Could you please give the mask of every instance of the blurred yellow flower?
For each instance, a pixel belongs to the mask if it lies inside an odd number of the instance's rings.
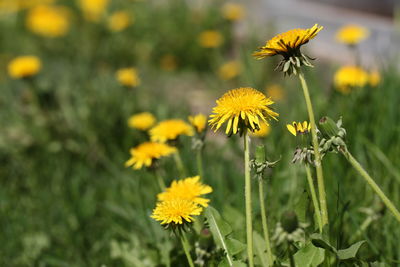
[[[151,217],[157,221],[161,221],[160,224],[181,224],[193,222],[194,220],[193,216],[201,214],[203,208],[192,201],[183,199],[173,199],[173,200],[158,202],[155,209],[153,211]]]
[[[258,130],[253,131],[255,132],[250,132],[250,135],[261,138],[268,136],[271,131],[271,127],[265,123],[263,122],[260,123],[260,129]]]
[[[110,30],[114,32],[118,32],[122,31],[127,28],[127,27],[133,23],[133,16],[128,13],[129,12],[122,11],[118,11],[111,14],[111,15],[108,20],[108,26]]]
[[[178,65],[177,60],[175,56],[171,54],[167,54],[163,56],[162,56],[160,60],[160,65],[161,69],[165,70],[166,71],[174,71],[177,67]]]
[[[281,86],[277,84],[272,84],[266,88],[266,92],[274,101],[278,101],[283,99],[285,96],[285,92]]]
[[[201,114],[197,114],[197,115],[188,117],[189,121],[191,124],[196,130],[199,133],[203,132],[206,127],[207,119],[207,118],[205,115]]]
[[[344,94],[346,94],[350,93],[351,89],[357,87],[362,87],[366,85],[369,81],[369,74],[363,69],[359,67],[355,66],[344,66],[337,70],[337,71],[334,76],[334,82],[336,89],[340,92]]]
[[[36,34],[46,37],[52,37],[50,38],[58,37],[66,35],[69,30],[70,24],[70,11],[66,7],[45,5],[39,5],[29,10],[26,19],[26,25],[29,30]]]
[[[350,45],[355,45],[364,40],[368,37],[370,33],[368,29],[358,25],[350,24],[342,27],[337,31],[336,35],[336,39],[338,42]]]
[[[381,81],[381,76],[379,71],[378,70],[374,70],[370,72],[369,77],[369,84],[373,87],[379,86],[378,85]]]
[[[228,20],[235,21],[242,19],[245,15],[245,9],[242,5],[235,3],[234,3],[230,2],[232,3],[227,3],[223,5],[221,10],[222,12],[223,17]]]
[[[215,48],[221,46],[224,40],[224,39],[221,33],[217,31],[213,30],[209,30],[201,32],[198,38],[199,43],[202,47],[209,48]]]
[[[171,141],[177,139],[180,135],[184,135],[191,136],[195,133],[193,133],[193,128],[188,124],[184,121],[179,119],[171,119],[169,120],[161,121],[149,131],[150,136],[152,141],[158,142],[162,142],[163,143],[168,141],[171,140]]]
[[[0,0],[0,13],[5,12],[15,12],[19,11],[23,9],[34,7],[34,6],[39,5],[51,4],[55,2],[54,0]]]
[[[267,119],[276,119],[279,114],[273,111],[269,106],[274,103],[272,100],[253,88],[246,87],[244,88],[239,88],[231,90],[224,94],[221,98],[216,101],[217,106],[213,108],[213,113],[210,117],[209,123],[216,132],[220,128],[223,123],[228,122],[225,133],[228,135],[243,131],[247,129],[254,131],[260,129],[260,122],[259,118],[268,125]]]
[[[131,158],[125,162],[125,166],[128,167],[132,166],[134,170],[135,169],[140,169],[144,166],[151,167],[154,161],[163,157],[168,156],[172,154],[177,152],[176,148],[168,145],[159,143],[151,142],[146,142],[141,144],[134,148],[130,149]]]
[[[239,75],[239,74],[241,70],[241,66],[239,62],[237,61],[230,61],[225,63],[219,68],[218,73],[219,77],[224,80],[229,80],[234,78]]]
[[[41,61],[38,57],[34,56],[22,56],[12,59],[8,65],[8,70],[9,76],[15,79],[25,78],[30,77],[35,75],[40,71],[42,66]]]
[[[107,8],[109,1],[110,0],[78,0],[79,7],[80,7],[83,13],[85,19],[92,22],[97,22],[101,19]]]
[[[200,176],[195,176],[193,177],[189,177],[182,180],[177,180],[179,181],[174,180],[170,186],[164,192],[160,193],[157,197],[159,201],[168,201],[176,199],[182,199],[191,201],[204,207],[207,207],[210,200],[201,197],[202,195],[211,193],[213,191],[211,187],[200,182]]]
[[[151,113],[147,112],[143,112],[131,116],[128,120],[128,126],[131,128],[138,129],[144,131],[148,130],[150,128],[155,124],[156,120],[156,119]]]
[[[116,77],[119,83],[122,85],[130,87],[135,87],[139,85],[140,85],[140,78],[139,78],[137,70],[134,68],[121,68],[123,69],[119,69],[116,73]]]
[[[288,124],[286,125],[289,132],[296,136],[300,134],[308,134],[311,130],[311,124],[310,124],[306,121],[302,122],[304,123],[298,122],[292,122],[292,124]]]

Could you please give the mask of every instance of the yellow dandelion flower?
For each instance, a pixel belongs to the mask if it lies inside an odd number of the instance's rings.
[[[66,35],[69,30],[70,24],[69,18],[70,16],[70,11],[66,7],[45,5],[39,5],[29,10],[26,19],[26,25],[29,30],[36,34],[46,37],[54,38],[59,37]]]
[[[351,89],[355,88],[356,87],[362,87],[366,85],[369,81],[369,74],[363,69],[357,66],[344,66],[337,70],[337,71],[334,76],[334,83],[337,90],[344,94],[346,94],[350,93]]]
[[[245,9],[242,5],[235,3],[227,3],[223,5],[221,10],[222,12],[222,16],[226,19],[231,21],[235,21],[240,20],[245,17]]]
[[[130,25],[133,23],[133,16],[131,16],[128,12],[122,11],[119,11],[115,12],[109,17],[108,22],[108,27],[111,31],[115,32],[119,32],[124,30],[125,29]]]
[[[8,70],[9,76],[15,79],[25,78],[30,77],[36,75],[41,69],[41,65],[42,67],[41,61],[38,57],[34,56],[21,56],[12,60],[8,65]]]
[[[285,97],[285,93],[283,89],[280,85],[276,84],[272,84],[266,88],[266,92],[274,101],[278,101],[283,99]]]
[[[128,120],[128,126],[131,128],[138,129],[144,131],[148,130],[149,129],[155,124],[156,120],[156,118],[151,113],[147,112],[143,112],[131,116]]]
[[[211,187],[200,182],[200,176],[195,176],[193,177],[189,177],[182,180],[177,180],[179,181],[174,180],[171,185],[171,186],[166,189],[165,192],[160,193],[157,197],[159,201],[168,201],[176,199],[182,199],[191,201],[204,207],[207,207],[210,200],[200,196],[213,192]]]
[[[202,47],[209,48],[215,48],[221,46],[224,40],[224,39],[221,33],[217,31],[213,30],[209,30],[201,32],[198,38],[199,43]]]
[[[302,122],[304,123],[298,122],[292,122],[292,124],[288,124],[286,125],[289,132],[296,136],[300,134],[308,134],[311,130],[311,124],[310,124],[306,121]]]
[[[250,133],[250,135],[261,138],[268,136],[271,131],[271,127],[268,125],[262,122],[260,125],[260,129]]]
[[[135,169],[140,169],[144,166],[149,167],[153,164],[154,160],[160,159],[162,157],[168,156],[172,154],[177,152],[176,148],[168,145],[159,143],[151,142],[145,142],[130,150],[131,158],[125,162],[125,166],[128,167],[132,166],[134,170]]]
[[[252,88],[245,87],[231,90],[224,94],[221,98],[216,101],[217,106],[213,108],[213,113],[210,117],[209,124],[217,131],[223,123],[228,122],[225,133],[229,135],[233,133],[234,135],[239,131],[244,131],[245,129],[249,129],[252,131],[260,129],[260,119],[268,125],[267,119],[275,119],[280,115],[273,111],[269,106],[274,103],[272,100],[260,92]]]
[[[336,35],[336,39],[338,42],[350,45],[355,45],[366,39],[369,35],[370,33],[368,29],[364,27],[357,25],[353,24],[349,24],[342,27],[337,31]]]
[[[161,121],[149,131],[150,136],[152,141],[161,142],[163,143],[168,141],[171,140],[171,141],[177,139],[180,135],[184,135],[191,136],[195,133],[193,133],[193,128],[188,124],[184,121],[179,119],[171,119],[169,120]]]
[[[237,61],[229,61],[221,66],[218,71],[218,74],[221,79],[225,80],[229,80],[234,78],[238,76],[241,70],[241,66],[239,62]]]
[[[369,77],[369,84],[373,87],[379,86],[378,85],[381,81],[381,76],[379,71],[378,70],[374,70],[370,72]]]
[[[194,220],[193,216],[200,215],[203,209],[203,208],[199,206],[195,203],[191,201],[183,199],[173,199],[175,200],[164,201],[157,203],[156,207],[153,211],[151,218],[155,219],[156,221],[160,221],[160,224],[179,224],[179,225],[192,222]]]
[[[177,60],[175,56],[170,54],[165,54],[167,55],[162,56],[160,60],[160,66],[163,70],[168,71],[173,71],[177,68],[178,64]]]
[[[199,133],[203,132],[206,127],[207,119],[207,118],[205,115],[201,114],[197,114],[197,115],[188,117],[189,121],[191,124],[196,130]]]
[[[116,77],[120,84],[126,86],[131,87],[135,87],[139,85],[140,85],[140,79],[137,70],[134,68],[121,68],[123,69],[119,69],[116,73]]]
[[[101,18],[105,12],[107,8],[109,1],[110,0],[78,0],[78,2],[79,6],[83,13],[85,19],[92,22],[96,22],[100,21]]]
[[[28,8],[30,8],[39,5],[51,4],[55,2],[55,0],[0,0],[0,13],[15,12]]]

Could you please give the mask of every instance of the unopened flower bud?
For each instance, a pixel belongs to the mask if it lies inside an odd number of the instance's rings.
[[[259,145],[258,147],[257,145],[255,157],[257,163],[264,163],[266,161],[265,150],[265,146],[263,145]]]
[[[329,138],[334,137],[338,135],[340,129],[332,119],[326,116],[323,116],[319,121],[319,128],[322,134],[327,137]]]
[[[295,231],[298,227],[298,219],[296,213],[293,211],[287,211],[281,215],[281,223],[282,227],[287,233],[291,233]]]

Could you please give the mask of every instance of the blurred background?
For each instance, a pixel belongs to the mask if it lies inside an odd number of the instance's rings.
[[[280,59],[275,57],[264,60],[253,59],[252,53],[274,35],[295,28],[311,28],[316,22],[325,28],[302,50],[313,59],[315,67],[306,70],[317,118],[327,115],[335,119],[343,118],[343,125],[347,130],[350,149],[372,175],[396,205],[400,206],[400,127],[399,24],[400,8],[394,0],[256,0],[250,1],[192,0],[0,0],[0,163],[0,266],[184,266],[184,255],[149,216],[155,204],[158,189],[153,184],[153,175],[145,170],[133,170],[123,165],[129,157],[129,149],[148,139],[147,133],[129,125],[128,120],[133,114],[150,111],[159,121],[171,118],[184,118],[200,112],[208,116],[217,98],[230,89],[247,86],[254,87],[270,96],[280,117],[262,137],[254,137],[253,143],[266,143],[269,159],[282,158],[268,179],[267,204],[273,229],[284,209],[296,209],[306,187],[303,168],[290,162],[297,142],[286,130],[287,122],[308,120],[301,90],[296,79],[273,70]],[[368,245],[360,252],[365,258],[382,262],[389,266],[397,266],[400,259],[398,244],[400,229],[389,213],[381,209],[371,209],[377,201],[371,191],[342,157],[327,154],[324,164],[333,243],[342,248],[353,242],[353,233],[368,219],[372,220],[357,238],[367,240]],[[208,131],[204,153],[204,181],[215,188],[210,201],[234,227],[237,240],[244,240],[242,156],[240,139]],[[355,43],[348,44],[336,36],[339,29],[348,24],[360,26],[366,35]],[[181,155],[190,175],[197,175],[190,138],[182,138]],[[167,184],[179,176],[172,161],[168,159],[163,164]],[[338,79],[338,70],[347,65],[356,66],[362,74],[346,74]]]

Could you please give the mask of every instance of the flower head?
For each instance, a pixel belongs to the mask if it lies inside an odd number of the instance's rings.
[[[27,15],[26,20],[26,25],[28,29],[34,33],[42,36],[51,38],[64,36],[69,30],[70,23],[69,20],[70,11],[65,7],[45,5],[40,5],[30,9]]]
[[[239,4],[235,3],[227,3],[223,5],[221,10],[224,18],[231,21],[236,21],[242,19],[245,15],[245,10],[243,6]]]
[[[193,133],[193,128],[188,124],[184,121],[179,119],[171,119],[169,120],[162,121],[157,124],[157,125],[150,129],[149,133],[152,141],[161,142],[163,143],[168,141],[171,140],[171,141],[177,139],[180,135],[184,135],[191,136],[195,133]]]
[[[110,0],[78,0],[79,6],[81,9],[83,13],[85,19],[92,22],[98,22],[101,18],[107,8],[109,1]]]
[[[250,134],[253,136],[261,138],[268,136],[271,130],[270,126],[266,124],[263,121],[260,125],[260,129],[253,132]]]
[[[346,94],[350,93],[351,89],[355,88],[356,87],[362,87],[366,85],[368,83],[369,79],[369,74],[363,69],[357,66],[346,66],[342,67],[338,70],[337,71],[334,76],[334,83],[337,90],[344,94]]]
[[[200,181],[200,176],[193,177],[189,177],[182,180],[174,181],[172,182],[171,186],[167,188],[165,192],[160,193],[157,197],[159,201],[168,201],[176,199],[182,199],[189,200],[204,207],[208,206],[209,199],[202,198],[201,196],[212,192],[212,188],[210,186],[202,184]]]
[[[215,131],[219,129],[223,123],[227,122],[226,135],[235,134],[239,131],[241,132],[247,129],[254,131],[260,129],[260,119],[269,125],[267,121],[272,118],[276,120],[276,117],[280,115],[273,111],[269,106],[274,103],[272,100],[260,92],[252,88],[245,87],[231,90],[224,94],[221,98],[216,101],[217,106],[213,108],[213,113],[210,117],[209,123]]]
[[[206,116],[200,113],[194,116],[190,116],[188,117],[189,121],[191,124],[196,130],[199,133],[203,132],[206,127],[207,120]]]
[[[225,63],[219,68],[218,73],[219,77],[224,80],[229,80],[234,78],[238,76],[241,70],[241,66],[239,62],[234,60]]]
[[[285,97],[285,93],[283,89],[280,85],[276,84],[272,84],[266,88],[266,92],[274,101],[278,101],[283,99]]]
[[[148,112],[143,112],[131,116],[128,120],[128,126],[131,128],[138,129],[144,131],[148,130],[150,128],[155,124],[156,120],[156,119],[153,114],[152,114]]]
[[[336,35],[336,39],[338,42],[350,45],[355,45],[366,39],[369,35],[370,34],[368,29],[358,25],[350,24],[342,27],[337,31]]]
[[[153,211],[151,217],[157,221],[161,221],[160,224],[175,224],[180,225],[194,221],[193,216],[201,214],[203,208],[198,205],[192,201],[184,199],[174,199],[172,200],[158,202],[155,209]]]
[[[221,33],[217,31],[212,30],[209,30],[201,32],[198,38],[199,43],[202,47],[209,48],[215,48],[221,46],[224,40],[224,39]]]
[[[12,60],[8,65],[8,72],[10,76],[11,77],[15,79],[25,78],[33,76],[37,74],[41,69],[42,64],[39,58],[35,56],[21,56]]]
[[[139,85],[140,85],[140,78],[139,78],[137,70],[134,68],[121,68],[123,69],[119,69],[116,73],[116,77],[120,84],[126,86],[131,87],[135,87]]]
[[[168,145],[159,143],[151,142],[145,142],[130,150],[131,157],[125,164],[126,167],[132,166],[135,169],[140,169],[144,166],[149,167],[152,165],[154,160],[167,156],[171,154],[176,153],[176,148]]]
[[[300,134],[308,134],[311,130],[311,124],[310,124],[306,121],[302,122],[304,123],[298,122],[292,122],[292,124],[288,124],[286,125],[289,132],[296,136]]]
[[[123,11],[119,11],[115,12],[109,17],[108,22],[108,26],[110,30],[114,32],[118,32],[122,31],[128,27],[133,21],[133,17],[127,12]]]

